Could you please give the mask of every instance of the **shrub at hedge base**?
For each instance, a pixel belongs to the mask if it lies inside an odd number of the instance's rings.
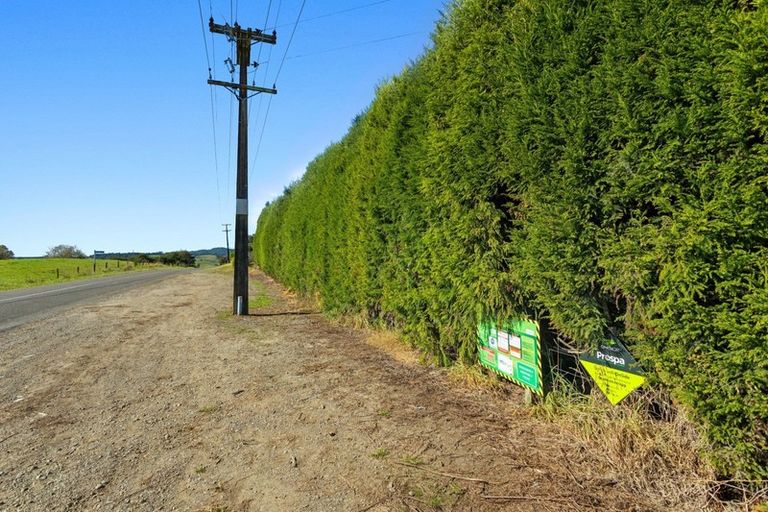
[[[586,349],[611,332],[624,338],[643,365],[702,424],[712,447],[710,458],[722,476],[768,478],[768,197],[768,5],[761,1],[661,1],[655,0],[537,1],[466,0],[453,6],[434,31],[434,47],[379,89],[371,106],[354,121],[347,135],[311,162],[303,178],[262,211],[254,241],[255,259],[263,269],[297,291],[319,297],[326,311],[359,315],[403,332],[409,341],[430,351],[442,364],[475,359],[474,330],[478,317],[505,318],[521,314],[546,317],[554,330]]]

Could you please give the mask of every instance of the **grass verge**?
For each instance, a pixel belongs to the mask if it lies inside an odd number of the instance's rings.
[[[635,393],[614,407],[596,389],[589,395],[579,394],[565,382],[558,381],[543,401],[531,407],[532,415],[556,424],[563,434],[566,445],[578,444],[580,456],[590,459],[590,466],[596,468],[600,485],[622,485],[628,494],[639,493],[647,497],[654,496],[659,510],[759,510],[766,497],[745,482],[717,482],[714,471],[701,454],[706,452],[706,443],[692,422],[662,391],[652,389]],[[595,481],[588,481],[584,485],[594,485]]]
[[[0,291],[4,291],[43,285],[105,276],[140,269],[144,269],[160,265],[147,265],[137,266],[131,262],[115,260],[97,260],[95,272],[92,259],[50,258],[36,258],[34,259],[22,259],[0,260]]]

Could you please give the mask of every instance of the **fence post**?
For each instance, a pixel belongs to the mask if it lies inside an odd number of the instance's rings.
[[[59,276],[59,270],[60,269],[56,268],[56,277],[58,280]]]

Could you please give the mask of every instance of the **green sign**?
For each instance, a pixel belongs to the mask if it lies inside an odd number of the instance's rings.
[[[502,376],[538,394],[543,395],[542,365],[539,326],[536,322],[524,320],[511,320],[498,325],[494,322],[485,321],[478,325],[478,351],[480,363]]]
[[[604,341],[594,350],[580,355],[580,362],[601,390],[612,404],[616,405],[633,391],[644,383],[646,379],[638,363],[621,342],[615,338]]]

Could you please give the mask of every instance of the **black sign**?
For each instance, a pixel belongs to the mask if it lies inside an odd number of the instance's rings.
[[[621,371],[631,373],[638,375],[644,375],[644,373],[635,359],[618,338],[609,338],[603,342],[595,349],[581,355],[580,360],[612,368]]]

